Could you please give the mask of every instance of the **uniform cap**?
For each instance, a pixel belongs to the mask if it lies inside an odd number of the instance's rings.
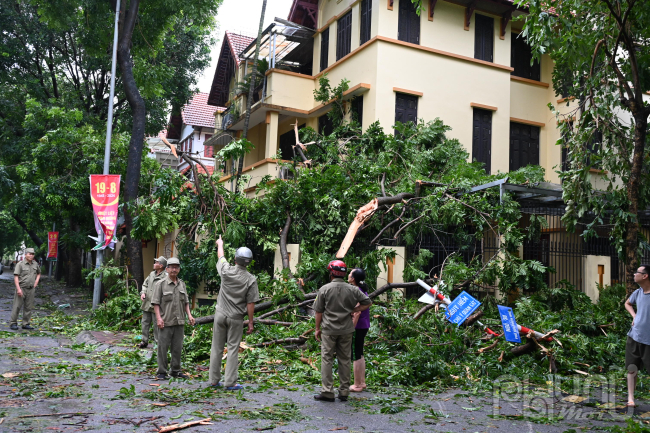
[[[30,253],[35,254],[35,252],[33,248],[26,248],[25,250],[25,254]]]
[[[161,256],[157,258],[156,257],[155,261],[160,263],[164,267],[166,267],[168,263],[166,258],[163,256]]]
[[[244,266],[248,266],[252,260],[253,258],[253,254],[251,250],[249,248],[245,247],[241,247],[237,249],[235,256],[235,262],[240,265]]]
[[[167,260],[167,266],[172,265],[180,265],[180,262],[178,258],[174,258],[174,257]]]

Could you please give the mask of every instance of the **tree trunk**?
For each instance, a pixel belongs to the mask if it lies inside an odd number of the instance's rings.
[[[244,126],[242,136],[243,140],[247,138],[254,90],[256,81],[257,69],[257,60],[259,55],[266,7],[267,0],[263,0],[261,16],[259,26],[255,52],[254,56],[247,102]],[[238,183],[243,167],[245,157],[243,154],[239,161],[236,177],[235,192],[238,188]]]
[[[638,107],[637,111],[642,113],[635,113],[634,151],[630,176],[627,186],[627,191],[629,206],[628,213],[635,216],[626,223],[626,285],[628,296],[639,287],[634,281],[634,275],[639,265],[638,251],[639,245],[638,237],[639,231],[638,212],[640,184],[645,152],[645,141],[647,132],[647,114],[644,107]]]
[[[132,276],[140,287],[144,280],[144,272],[142,258],[142,245],[141,240],[131,238],[131,232],[133,225],[133,216],[129,209],[129,205],[133,204],[137,198],[138,194],[145,130],[146,118],[145,103],[138,89],[133,73],[133,65],[130,50],[133,31],[137,16],[139,5],[139,0],[130,0],[128,10],[126,6],[126,0],[122,0],[120,19],[120,32],[117,53],[118,62],[120,69],[126,97],[131,108],[133,120],[132,133],[129,148],[124,193],[127,255],[129,259]]]
[[[68,250],[67,259],[67,277],[66,282],[68,287],[81,287],[83,283],[81,268],[81,249],[76,247],[72,246]],[[78,223],[74,219],[70,219],[70,226],[71,232],[76,233],[80,231]]]

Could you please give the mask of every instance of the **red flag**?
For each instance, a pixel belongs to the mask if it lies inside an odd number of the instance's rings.
[[[101,227],[105,237],[105,243],[98,248],[103,249],[111,243],[116,229],[118,213],[119,194],[120,182],[120,175],[91,175],[90,180],[91,198],[96,219]]]

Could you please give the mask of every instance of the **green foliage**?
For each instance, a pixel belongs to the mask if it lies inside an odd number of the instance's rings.
[[[319,86],[314,92],[314,100],[323,104],[331,104],[332,108],[327,114],[328,118],[331,120],[335,127],[338,127],[350,110],[345,107],[343,100],[344,93],[349,89],[349,80],[344,79],[338,86],[332,88],[325,72],[319,79]]]
[[[121,330],[129,326],[138,328],[136,319],[143,313],[140,308],[141,304],[140,296],[132,292],[125,295],[114,297],[109,299],[104,303],[100,305],[97,309],[93,310],[91,326],[102,329]]]
[[[639,213],[650,205],[650,175],[647,144],[647,121],[650,110],[644,96],[650,89],[650,47],[646,42],[650,37],[650,10],[646,4],[632,1],[611,2],[602,0],[586,2],[574,0],[528,0],[514,2],[530,12],[517,18],[525,21],[521,37],[526,38],[537,58],[547,53],[554,63],[553,84],[557,95],[568,100],[564,106],[549,106],[559,123],[563,138],[557,142],[566,154],[566,165],[557,168],[562,182],[563,196],[567,206],[563,221],[571,231],[579,225],[585,239],[597,236],[596,227],[603,224],[611,224],[610,240],[626,263],[628,277],[647,248],[647,241],[639,229]],[[628,280],[629,290],[635,286]]]

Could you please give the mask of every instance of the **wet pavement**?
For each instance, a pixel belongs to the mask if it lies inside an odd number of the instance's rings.
[[[13,298],[11,279],[1,278],[0,283],[0,432],[83,431],[113,432],[124,431],[152,431],[176,423],[206,421],[186,428],[185,432],[229,431],[318,432],[333,431],[366,432],[567,432],[604,431],[616,426],[626,432],[625,421],[631,417],[624,407],[625,395],[612,387],[582,386],[573,396],[523,382],[513,387],[502,384],[494,387],[502,393],[471,394],[457,389],[437,394],[370,386],[367,392],[352,395],[347,403],[315,402],[311,396],[319,390],[317,386],[299,386],[269,387],[249,384],[243,392],[228,392],[207,387],[205,365],[196,367],[197,374],[190,380],[157,381],[153,376],[155,360],[152,349],[134,349],[135,335],[88,329],[68,337],[62,332],[75,323],[63,319],[86,313],[91,298],[89,289],[72,290],[45,278],[37,292],[34,324],[39,325],[36,331],[10,331],[8,324]],[[639,429],[649,427],[650,405],[643,404],[635,411]]]

